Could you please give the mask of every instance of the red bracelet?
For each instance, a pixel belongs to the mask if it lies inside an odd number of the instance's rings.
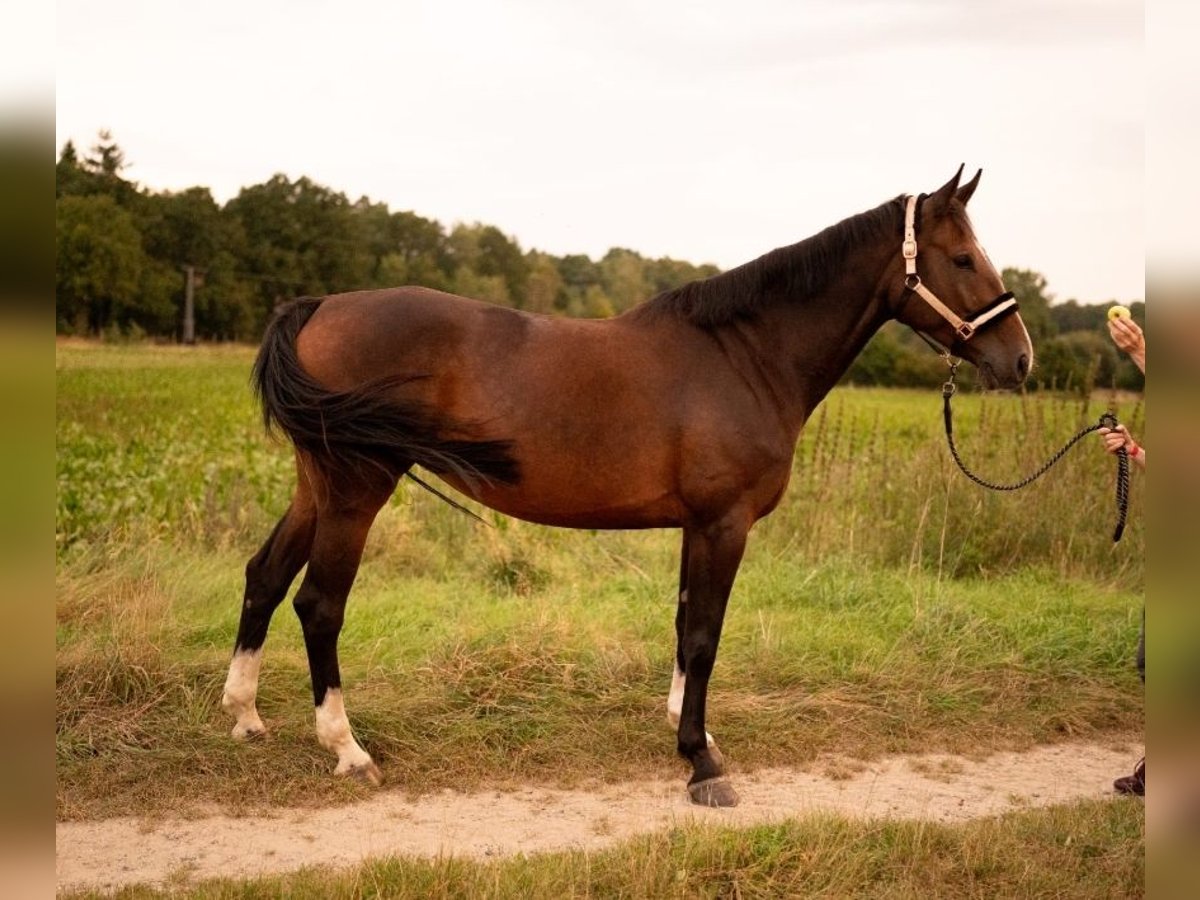
[[[1130,441],[1133,445],[1132,448],[1127,452],[1130,459],[1137,459],[1143,452],[1143,448],[1135,442]]]

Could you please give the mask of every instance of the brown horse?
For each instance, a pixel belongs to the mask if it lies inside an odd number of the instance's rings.
[[[233,734],[241,739],[264,731],[254,703],[262,648],[271,616],[304,564],[309,568],[294,599],[310,663],[318,740],[338,757],[337,771],[379,782],[379,769],[354,739],[343,705],[336,647],[346,604],[372,520],[412,465],[421,465],[460,492],[500,512],[538,523],[589,529],[681,528],[682,536],[675,673],[667,704],[679,751],[693,766],[688,791],[697,803],[724,807],[738,802],[717,747],[705,730],[705,702],[727,602],[751,525],[776,508],[788,484],[795,445],[805,421],[877,329],[890,318],[905,322],[976,365],[988,388],[1020,385],[1031,365],[1031,341],[995,269],[974,236],[965,209],[980,177],[960,186],[961,170],[934,194],[897,198],[728,272],[666,292],[609,321],[583,321],[533,315],[417,287],[300,299],[280,311],[268,329],[254,370],[266,422],[281,427],[296,447],[298,483],[290,508],[247,567],[244,605],[223,703],[238,718]]]

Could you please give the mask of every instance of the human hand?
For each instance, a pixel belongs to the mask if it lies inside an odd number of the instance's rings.
[[[1126,449],[1132,459],[1143,461],[1145,452],[1133,439],[1124,425],[1117,425],[1116,428],[1101,427],[1098,432],[1103,442],[1106,452],[1115,453],[1122,447]]]
[[[1145,374],[1145,339],[1143,331],[1131,317],[1121,316],[1109,320],[1107,324],[1110,335],[1117,347],[1128,354],[1141,371]]]

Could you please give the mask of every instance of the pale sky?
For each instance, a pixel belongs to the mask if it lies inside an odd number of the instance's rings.
[[[275,173],[305,175],[354,199],[362,195],[443,222],[478,221],[497,226],[527,249],[600,256],[612,246],[729,268],[904,192],[932,191],[962,163],[985,172],[971,208],[978,235],[996,264],[1042,271],[1057,299],[1138,300],[1144,295],[1144,24],[1142,3],[1117,0],[746,0],[573,3],[544,0],[391,0],[250,0],[195,3],[59,0],[57,33],[56,146],[71,138],[82,151],[107,127],[128,155],[127,177],[155,190],[209,186],[220,203]]]

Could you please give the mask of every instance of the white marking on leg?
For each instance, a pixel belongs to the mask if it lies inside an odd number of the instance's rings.
[[[322,704],[316,708],[315,716],[317,737],[321,745],[338,756],[338,763],[334,774],[345,774],[358,770],[369,774],[375,767],[369,754],[358,744],[353,735],[345,712],[342,691],[337,688],[331,688],[326,691]]]
[[[678,730],[682,708],[686,676],[680,669],[676,660],[673,670],[672,682],[667,701],[667,718],[671,728]]]
[[[676,661],[673,671],[672,682],[667,701],[667,718],[670,726],[677,731],[679,725],[682,709],[686,679],[686,675],[680,670]],[[716,745],[712,735],[706,731],[706,738],[707,746],[711,747]]]
[[[235,653],[231,662],[222,700],[222,707],[236,717],[236,723],[232,730],[234,739],[243,739],[266,732],[256,709],[256,697],[262,652],[261,648],[255,650],[241,650]]]

